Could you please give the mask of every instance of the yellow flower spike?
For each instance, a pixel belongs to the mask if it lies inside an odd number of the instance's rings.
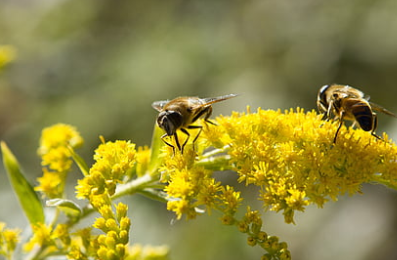
[[[275,236],[269,236],[267,239],[267,243],[269,247],[270,248],[275,251],[279,250],[280,249],[279,246],[279,238]]]
[[[305,191],[301,191],[294,189],[289,189],[288,191],[289,195],[286,199],[286,203],[291,209],[300,211],[304,211],[304,207],[308,205],[309,203],[306,199],[305,201],[306,193]]]
[[[39,245],[40,247],[44,247],[49,245],[52,244],[51,235],[52,228],[42,223],[36,223],[38,224],[32,226],[33,233],[34,233],[32,237],[29,242],[24,245],[24,250],[28,252],[32,250],[35,245]]]
[[[257,241],[253,236],[252,238],[251,236],[247,238],[247,241],[248,245],[253,246],[255,246],[257,242]]]
[[[107,236],[103,234],[102,234],[98,236],[98,240],[99,244],[105,244],[106,242],[106,240]]]
[[[99,213],[101,214],[104,219],[112,221],[116,221],[114,219],[114,214],[112,210],[112,207],[108,204],[106,204],[104,205],[98,209]],[[107,227],[107,222],[106,225]]]
[[[69,125],[63,124],[57,124],[50,127],[43,129],[41,138],[40,143],[39,153],[41,154],[45,153],[52,148],[55,148],[61,146],[69,145],[74,148],[81,146],[83,142],[83,140],[80,135],[74,127]]]
[[[118,224],[117,224],[115,219],[107,219],[106,221],[106,225],[105,223],[107,230],[109,230],[114,231],[118,233],[119,232],[119,228]]]
[[[102,230],[106,230],[106,220],[104,218],[100,217],[101,218],[97,218],[94,223],[93,226],[95,228]]]
[[[279,251],[280,253],[279,259],[282,260],[288,260],[292,259],[290,251],[286,249],[282,249]]]
[[[135,149],[135,144],[131,143],[128,141],[116,141],[114,142],[109,142],[100,145],[95,151],[94,159],[97,163],[92,167],[94,168],[98,167],[98,169],[103,175],[105,179],[121,180],[124,176],[124,174],[134,166],[136,160],[135,159],[136,152]]]
[[[238,228],[241,233],[247,233],[249,230],[249,225],[244,221],[242,221],[238,223]]]
[[[67,224],[58,224],[55,228],[51,235],[51,237],[54,241],[55,240],[59,239],[62,243],[66,247],[70,245],[71,239],[69,232],[69,228]]]
[[[120,230],[122,230],[129,231],[131,224],[131,222],[129,218],[127,217],[122,217],[120,221]]]
[[[258,234],[258,239],[262,242],[266,241],[268,237],[268,236],[266,232],[260,231]],[[286,243],[285,246],[286,248]]]
[[[75,245],[72,245],[67,255],[67,258],[73,260],[88,260],[87,256],[80,250],[79,246]]]
[[[283,111],[263,110],[259,108],[256,113],[234,113],[230,116],[217,118],[216,140],[211,139],[211,129],[201,137],[207,139],[213,146],[222,147],[229,146],[227,152],[231,157],[229,162],[238,174],[238,180],[249,185],[259,186],[262,190],[259,198],[263,201],[265,208],[276,211],[283,211],[286,223],[294,223],[294,211],[304,211],[305,207],[311,204],[316,204],[320,207],[329,200],[336,200],[340,194],[356,194],[363,183],[379,182],[396,189],[397,180],[395,173],[397,169],[397,146],[389,141],[386,134],[383,141],[376,140],[367,132],[357,129],[342,127],[336,145],[332,143],[339,122],[328,122],[321,120],[321,115],[314,111],[306,112],[301,109]],[[219,143],[221,139],[228,140],[227,143]],[[226,135],[228,138],[219,138]]]
[[[126,251],[126,248],[124,244],[117,244],[115,250],[117,255],[120,256],[124,256]]]
[[[81,199],[85,199],[90,197],[91,191],[93,188],[93,183],[91,179],[92,178],[87,177],[86,178],[78,180],[78,184],[76,187],[76,198]]]
[[[61,124],[57,124],[43,129],[40,141],[40,146],[38,149],[38,154],[42,157],[43,176],[38,179],[39,185],[34,189],[41,192],[50,198],[58,198],[63,197],[63,194],[67,173],[70,169],[72,164],[72,154],[70,150],[82,146],[83,140],[75,128],[69,125]]]
[[[105,241],[105,245],[109,248],[110,248],[114,249],[116,245],[116,240],[114,236],[116,235],[112,232],[111,233],[107,235]]]
[[[119,242],[126,245],[129,241],[129,230],[121,230],[119,234]]]
[[[100,259],[107,260],[108,258],[108,254],[107,256],[108,250],[106,247],[102,246],[97,250],[97,254],[99,258]]]
[[[179,200],[170,200],[167,204],[167,210],[175,212],[176,215],[178,220],[181,219],[183,214],[186,214],[187,218],[190,219],[194,219],[197,214],[194,208],[194,207],[191,206],[187,200],[181,200],[183,199]]]
[[[16,248],[18,241],[19,243],[19,238],[21,231],[17,229],[11,229],[5,228],[7,224],[0,222],[0,255],[4,255],[7,259],[12,259],[12,256]]]
[[[117,204],[116,209],[116,213],[117,219],[120,223],[122,218],[126,217],[128,210],[128,205],[124,204],[120,202],[120,203]]]
[[[110,196],[114,195],[116,190],[117,184],[128,181],[128,172],[132,170],[136,162],[136,157],[135,144],[133,144],[128,141],[117,141],[113,142],[108,142],[100,144],[98,148],[95,151],[94,158],[96,161],[89,171],[89,174],[83,179],[78,181],[78,185],[76,187],[77,198],[82,199],[88,199],[95,208],[98,209],[105,205],[110,205]]]
[[[225,207],[224,212],[229,212],[227,213],[233,214],[236,212],[238,207],[240,206],[242,199],[240,196],[240,192],[236,192],[233,187],[227,185],[226,187],[222,187],[222,193],[219,195],[223,205],[221,206]]]
[[[47,168],[43,168],[43,176],[36,179],[39,183],[39,185],[35,187],[34,186],[34,190],[44,193],[49,198],[56,198],[60,197],[60,194],[62,194],[64,185],[64,176],[61,176],[61,174],[57,172],[48,171],[48,169]]]

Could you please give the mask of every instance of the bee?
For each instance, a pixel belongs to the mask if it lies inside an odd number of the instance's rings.
[[[334,116],[334,120],[339,119],[339,125],[334,138],[333,143],[336,143],[337,136],[343,123],[343,120],[350,120],[354,121],[353,126],[357,123],[365,131],[371,131],[371,135],[379,139],[381,139],[375,132],[377,125],[377,115],[373,111],[378,111],[397,118],[397,116],[379,105],[369,102],[369,97],[365,96],[363,92],[347,85],[331,84],[333,85],[325,85],[318,91],[317,104],[319,112],[324,114],[323,119],[331,119],[331,112]]]
[[[212,104],[238,96],[235,94],[230,94],[222,96],[210,98],[186,97],[179,97],[172,100],[158,101],[151,104],[153,108],[160,112],[157,118],[157,125],[164,130],[165,134],[161,136],[162,140],[175,151],[175,147],[164,139],[168,136],[173,136],[177,147],[183,154],[183,150],[189,139],[190,135],[187,129],[199,129],[198,133],[193,140],[193,144],[197,140],[202,130],[202,126],[198,125],[191,125],[203,116],[205,122],[215,125],[208,119],[212,113]],[[181,146],[177,134],[177,130],[179,130],[187,136],[187,137]]]

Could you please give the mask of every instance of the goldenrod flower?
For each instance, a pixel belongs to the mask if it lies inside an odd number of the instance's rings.
[[[79,180],[79,184],[76,188],[77,196],[79,198],[88,198],[92,195],[99,195],[104,193],[110,196],[114,194],[116,189],[117,184],[127,180],[128,173],[134,166],[136,161],[135,156],[136,155],[135,144],[125,141],[117,141],[115,142],[109,142],[101,144],[95,151],[94,159],[96,160],[95,164],[90,168],[89,175],[83,179]]]
[[[61,124],[56,124],[56,125],[43,129],[38,152],[42,159],[43,172],[43,176],[37,179],[39,183],[35,190],[40,191],[49,198],[59,198],[63,196],[65,182],[67,174],[70,169],[72,164],[71,153],[70,149],[78,148],[83,142],[83,140],[75,128],[69,125]]]
[[[21,232],[20,230],[16,229],[11,229],[5,228],[6,224],[2,222],[0,222],[0,255],[2,255],[8,259],[12,259],[13,254],[18,242],[19,242],[19,236]]]
[[[315,111],[305,112],[300,108],[296,110],[278,111],[258,109],[256,113],[234,113],[230,116],[217,117],[216,126],[206,126],[196,144],[198,148],[185,150],[183,156],[177,153],[173,156],[168,147],[163,155],[168,157],[161,169],[163,181],[169,182],[165,189],[169,199],[167,208],[175,212],[178,219],[185,215],[188,219],[197,216],[196,207],[204,208],[208,211],[213,207],[224,213],[221,219],[225,225],[236,225],[241,232],[248,234],[248,244],[261,246],[268,252],[262,259],[291,259],[290,253],[285,242],[279,242],[277,237],[267,235],[262,229],[262,223],[257,211],[251,211],[241,220],[236,219],[235,215],[241,203],[240,193],[233,188],[216,181],[212,176],[213,170],[233,169],[236,173],[238,181],[259,187],[258,199],[262,201],[265,209],[282,212],[286,223],[294,223],[294,215],[296,211],[304,211],[307,205],[315,204],[320,207],[329,200],[337,200],[338,196],[346,193],[352,195],[358,192],[363,183],[381,183],[393,188],[397,188],[397,146],[389,140],[385,133],[382,140],[378,140],[368,133],[360,129],[354,129],[343,126],[339,133],[337,144],[332,143],[339,122],[325,122]],[[210,147],[217,148],[212,151],[205,150]]]
[[[286,223],[294,223],[295,211],[304,211],[308,205],[314,204],[320,207],[329,200],[337,200],[341,194],[356,195],[363,183],[381,183],[397,190],[397,147],[384,133],[383,140],[377,140],[370,133],[342,126],[335,145],[333,139],[339,122],[325,122],[315,111],[305,112],[301,109],[285,111],[278,111],[258,109],[256,113],[234,113],[230,116],[217,118],[216,125],[206,125],[195,143],[189,143],[182,154],[167,146],[161,150],[156,142],[153,146],[159,149],[135,148],[135,144],[128,141],[103,142],[94,153],[95,163],[89,169],[73,150],[83,142],[74,127],[60,124],[43,130],[39,153],[42,157],[43,176],[38,179],[40,184],[36,189],[50,198],[62,197],[66,174],[74,159],[84,175],[76,187],[77,198],[88,200],[88,205],[82,209],[70,200],[60,199],[62,206],[81,212],[80,219],[95,211],[100,215],[90,227],[73,233],[69,230],[79,219],[70,219],[64,224],[58,223],[57,215],[51,226],[40,222],[33,226],[33,236],[25,246],[26,251],[38,247],[37,259],[67,252],[69,259],[168,259],[168,249],[154,250],[137,246],[129,248],[131,220],[128,216],[128,206],[122,203],[113,204],[114,199],[126,194],[141,193],[167,202],[167,209],[175,212],[177,218],[191,219],[204,212],[220,211],[222,224],[236,227],[247,236],[247,244],[265,249],[262,259],[292,259],[287,244],[278,238],[265,232],[260,211],[247,207],[245,214],[239,214],[243,200],[243,194],[236,188],[213,177],[214,171],[231,170],[226,173],[238,181],[259,190],[257,196],[265,209],[282,212]],[[17,233],[7,233],[0,222],[0,254],[9,254],[15,247]],[[91,229],[97,229],[98,235],[91,234]]]
[[[48,169],[47,168],[43,168],[43,176],[36,179],[41,184],[37,186],[36,185],[35,190],[38,191],[43,192],[49,198],[55,198],[59,197],[62,192],[63,192],[64,178],[62,175],[57,172],[48,171]]]
[[[47,225],[43,223],[36,223],[38,224],[32,226],[33,234],[34,234],[30,241],[24,245],[24,250],[27,251],[31,251],[35,245],[36,246],[37,246],[44,249],[44,248],[55,245],[51,238],[52,227]]]
[[[131,225],[130,220],[126,215],[128,210],[128,206],[120,202],[116,207],[116,215],[111,212],[111,207],[107,206],[103,206],[99,211],[102,216],[101,218],[97,218],[92,227],[102,230],[104,234],[99,235],[97,240],[99,247],[97,250],[97,254],[99,258],[104,260],[119,259],[124,259],[126,252],[126,247],[129,241],[129,230]]]
[[[59,241],[62,243],[58,247],[68,248],[71,242],[71,238],[69,228],[70,227],[66,224],[58,224],[53,231],[51,236],[54,241],[60,240]]]
[[[67,170],[62,167],[63,164],[69,164],[67,163],[63,163],[58,161],[63,161],[69,159],[71,155],[67,147],[76,148],[81,147],[83,140],[75,128],[69,125],[63,124],[57,124],[50,127],[43,129],[42,134],[40,141],[40,146],[38,150],[39,155],[44,156],[42,164],[44,166],[49,166],[50,169],[55,170],[61,172]]]
[[[258,109],[257,113],[234,113],[230,116],[217,118],[217,126],[206,128],[202,135],[209,143],[214,142],[214,146],[221,147],[229,147],[225,150],[230,156],[229,163],[238,174],[239,181],[244,182],[248,185],[255,185],[261,188],[259,199],[263,200],[265,207],[275,211],[283,211],[287,223],[293,222],[294,211],[303,211],[308,204],[316,204],[321,207],[328,200],[336,200],[340,194],[356,194],[363,183],[379,182],[395,188],[397,184],[397,148],[395,144],[390,142],[386,134],[383,135],[383,141],[377,140],[365,131],[342,127],[338,141],[334,146],[332,142],[338,123],[323,121],[315,111],[305,112],[301,109],[285,111],[286,112]]]

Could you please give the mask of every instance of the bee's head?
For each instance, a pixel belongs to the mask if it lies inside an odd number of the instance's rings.
[[[179,113],[180,112],[167,110],[160,113],[157,119],[157,123],[159,126],[161,128],[166,132],[168,136],[174,135],[177,129],[179,129],[183,124],[183,118],[181,114]]]
[[[328,103],[327,98],[329,90],[329,87],[332,85],[325,85],[319,90],[317,98],[317,102],[318,110],[322,113],[326,112],[328,109],[329,104]]]

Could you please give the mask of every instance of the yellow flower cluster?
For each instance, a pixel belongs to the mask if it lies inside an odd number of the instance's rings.
[[[240,232],[249,234],[248,235],[247,243],[251,246],[259,245],[268,252],[262,256],[262,259],[274,259],[287,260],[291,259],[291,255],[285,242],[279,242],[278,237],[274,236],[268,236],[266,232],[261,231],[262,225],[262,220],[261,216],[258,211],[254,211],[248,206],[247,211],[242,220],[237,223]]]
[[[0,45],[0,70],[7,64],[13,60],[14,60],[16,55],[16,51],[14,47],[7,45]]]
[[[283,211],[286,223],[294,223],[294,211],[303,211],[308,204],[315,204],[320,207],[329,200],[337,200],[338,195],[357,193],[363,183],[377,182],[386,184],[391,187],[397,187],[397,146],[388,140],[387,136],[383,134],[383,140],[378,140],[363,130],[342,127],[336,144],[332,145],[338,122],[328,122],[321,120],[321,116],[314,111],[306,112],[299,108],[295,111],[291,110],[286,112],[258,109],[257,113],[234,113],[229,117],[217,117],[218,126],[206,128],[203,132],[202,138],[211,145],[218,147],[229,147],[225,150],[230,156],[229,163],[238,174],[240,182],[244,182],[248,185],[255,185],[261,188],[260,199],[264,202],[264,206],[274,211]]]
[[[116,214],[114,214],[110,206],[102,206],[99,211],[102,217],[96,219],[95,224],[94,222],[93,227],[101,230],[106,234],[99,235],[97,239],[99,247],[97,251],[98,258],[104,260],[109,260],[124,259],[128,250],[126,247],[129,241],[129,230],[131,225],[130,220],[127,215],[128,206],[120,202],[116,207]]]
[[[41,192],[49,198],[61,198],[63,195],[65,182],[67,174],[72,164],[71,153],[70,149],[78,148],[84,141],[75,128],[69,125],[62,124],[58,124],[53,126],[43,129],[38,152],[42,159],[43,172],[43,176],[38,178],[39,185],[35,187],[35,190]]]
[[[58,224],[54,229],[52,225],[47,225],[43,223],[38,223],[32,226],[33,235],[29,241],[24,245],[24,250],[28,252],[34,250],[35,246],[40,253],[40,255],[49,255],[60,252],[66,251],[71,243],[72,237],[69,232],[69,227],[65,224]]]
[[[184,154],[176,153],[175,156],[167,146],[165,154],[169,159],[165,161],[162,169],[163,179],[169,183],[164,190],[168,195],[168,209],[174,211],[179,219],[185,214],[188,219],[196,216],[198,206],[209,211],[212,207],[224,213],[221,219],[222,223],[228,225],[236,225],[240,231],[247,234],[249,246],[259,245],[268,252],[261,259],[290,259],[291,256],[286,243],[279,243],[277,237],[269,236],[261,230],[262,222],[258,212],[249,210],[242,220],[238,220],[235,215],[241,203],[240,193],[214,179],[212,175],[214,170],[230,169],[237,173],[239,182],[260,187],[258,197],[263,203],[264,208],[283,213],[286,223],[294,223],[294,215],[296,211],[304,211],[306,206],[314,204],[320,207],[329,200],[337,200],[338,196],[346,193],[352,195],[359,192],[362,184],[376,182],[397,189],[397,146],[388,139],[387,135],[383,133],[383,140],[378,140],[369,133],[359,129],[341,127],[336,145],[333,141],[339,122],[323,121],[316,111],[305,112],[301,109],[285,111],[263,110],[259,108],[256,113],[251,113],[248,107],[247,113],[234,113],[230,116],[218,117],[215,126],[205,126],[201,135],[196,144],[198,148],[185,149]]]
[[[120,203],[116,206],[115,213],[112,207],[111,197],[115,194],[117,185],[128,181],[130,176],[130,172],[134,167],[136,163],[136,154],[135,145],[127,141],[117,141],[113,142],[103,142],[95,151],[94,158],[96,162],[89,170],[89,174],[79,181],[76,187],[77,198],[84,199],[88,199],[90,203],[101,216],[97,218],[92,227],[101,230],[105,233],[100,235],[95,239],[96,243],[96,257],[103,260],[124,259],[128,253],[128,244],[129,238],[130,220],[127,216],[128,205]]]
[[[89,199],[95,208],[99,208],[102,204],[109,205],[109,203],[104,203],[100,202],[104,197],[100,195],[111,196],[115,193],[117,183],[121,183],[127,180],[128,173],[134,166],[136,162],[135,154],[136,156],[135,144],[133,144],[128,141],[118,141],[114,142],[109,142],[101,144],[95,151],[94,159],[96,160],[95,164],[90,168],[88,176],[78,181],[78,185],[76,188],[77,196],[75,197],[82,199]]]
[[[91,228],[83,228],[72,233],[68,224],[58,224],[54,229],[51,225],[47,225],[43,223],[38,223],[32,227],[33,235],[29,241],[29,242],[24,245],[24,250],[28,252],[36,251],[36,259],[44,259],[50,255],[67,255],[68,259],[79,260],[87,260],[89,256],[97,256],[97,251],[99,247],[97,240],[97,236],[91,235]]]
[[[168,181],[168,185],[164,188],[168,195],[167,209],[176,213],[178,220],[185,214],[188,219],[195,218],[200,211],[204,210],[199,207],[204,207],[209,213],[213,208],[221,210],[226,215],[233,215],[237,210],[241,202],[240,193],[234,191],[232,187],[228,186],[223,186],[212,177],[212,171],[208,170],[201,166],[194,164],[195,154],[194,150],[188,150],[182,156],[180,153],[175,155],[172,160],[165,160],[165,164],[162,171]],[[170,148],[167,153],[173,152]]]
[[[7,259],[12,259],[12,257],[13,253],[16,248],[17,244],[19,241],[19,235],[21,231],[16,229],[10,229],[6,228],[6,224],[2,222],[0,222],[0,255],[2,255]]]
[[[325,202],[338,199],[341,194],[356,194],[364,183],[379,183],[397,189],[397,147],[384,133],[383,140],[377,140],[370,133],[342,126],[336,144],[332,143],[339,123],[324,121],[315,111],[306,112],[299,110],[279,111],[258,109],[256,113],[234,113],[230,116],[217,118],[216,125],[204,125],[202,133],[194,144],[189,143],[182,154],[165,145],[160,151],[162,141],[156,130],[152,151],[146,147],[135,149],[135,144],[128,141],[102,142],[95,151],[94,158],[95,162],[90,169],[73,150],[84,142],[77,131],[71,126],[59,124],[43,130],[39,151],[42,158],[43,174],[36,189],[52,199],[48,205],[57,205],[75,213],[70,215],[66,214],[67,222],[58,224],[59,210],[51,224],[38,223],[32,226],[33,236],[25,246],[28,251],[36,250],[35,259],[43,259],[50,255],[67,255],[71,259],[168,259],[168,249],[154,249],[128,246],[129,238],[130,220],[127,216],[128,206],[121,203],[114,205],[113,200],[121,196],[138,192],[167,203],[167,208],[175,213],[178,219],[184,217],[191,219],[203,212],[220,211],[222,224],[234,226],[248,237],[247,241],[250,246],[260,246],[268,252],[261,259],[291,259],[287,244],[263,231],[263,224],[259,211],[248,209],[242,218],[237,218],[243,199],[242,194],[232,186],[224,184],[213,176],[214,171],[232,170],[229,174],[234,174],[239,182],[259,187],[258,199],[262,201],[265,209],[282,212],[286,223],[294,223],[294,214],[312,204],[322,207]],[[74,159],[84,176],[76,187],[76,198],[88,200],[88,205],[82,208],[72,201],[64,198],[64,188],[66,175]],[[9,256],[16,247],[18,231],[8,232],[0,222],[0,254]],[[71,232],[77,221],[94,211],[101,215],[91,227]],[[104,234],[92,235],[91,229],[99,229]]]

